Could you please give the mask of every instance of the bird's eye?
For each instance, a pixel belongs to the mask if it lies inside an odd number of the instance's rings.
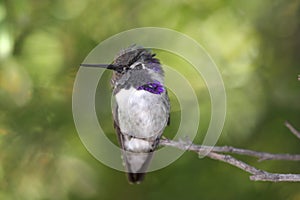
[[[142,69],[143,68],[142,64],[139,64],[134,67],[134,68],[138,70]]]
[[[133,64],[129,67],[130,69],[139,70],[144,68],[144,67],[142,63],[138,62]]]

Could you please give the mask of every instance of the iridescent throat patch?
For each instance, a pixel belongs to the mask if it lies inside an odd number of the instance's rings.
[[[144,90],[154,94],[160,94],[164,92],[165,90],[163,86],[160,82],[156,81],[154,82],[148,83],[144,85],[138,87],[137,90]]]

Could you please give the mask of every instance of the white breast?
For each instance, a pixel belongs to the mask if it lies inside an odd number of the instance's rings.
[[[127,134],[138,138],[142,138],[157,137],[161,134],[167,123],[167,108],[166,108],[161,95],[153,94],[149,92],[142,90],[138,90],[131,88],[127,90],[120,90],[116,95],[116,100],[118,107],[118,116],[119,126],[123,134]]]

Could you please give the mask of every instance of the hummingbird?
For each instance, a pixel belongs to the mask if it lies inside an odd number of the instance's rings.
[[[113,102],[112,111],[114,122],[114,126],[122,153],[122,157],[125,168],[128,175],[128,179],[130,183],[139,183],[143,181],[144,177],[154,153],[158,146],[161,137],[165,128],[170,122],[170,104],[168,94],[164,82],[164,73],[159,59],[155,57],[151,50],[136,45],[133,45],[120,51],[115,57],[112,63],[108,65],[102,64],[82,64],[82,66],[93,67],[100,67],[112,70],[113,72],[111,80],[112,90],[112,98]]]

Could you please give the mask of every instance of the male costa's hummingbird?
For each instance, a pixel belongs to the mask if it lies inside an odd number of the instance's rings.
[[[82,66],[95,67],[102,67],[113,70],[111,82],[113,89],[113,111],[114,125],[118,138],[119,143],[122,150],[122,156],[128,175],[129,183],[140,183],[144,177],[154,152],[158,145],[161,136],[165,127],[169,124],[170,104],[166,88],[164,86],[164,73],[159,61],[150,50],[132,44],[129,48],[119,51],[111,65],[93,64],[82,64]]]

